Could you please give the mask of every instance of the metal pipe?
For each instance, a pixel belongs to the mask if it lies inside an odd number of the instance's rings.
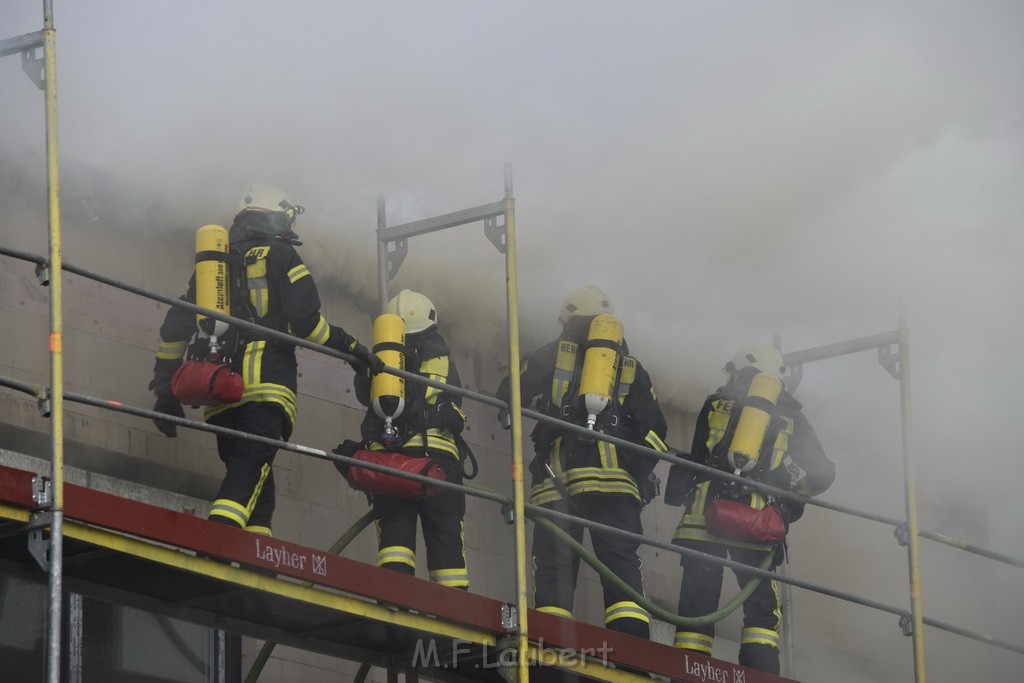
[[[379,308],[382,312],[389,299],[388,287],[389,275],[387,271],[387,255],[388,243],[384,236],[386,225],[385,200],[382,195],[377,196],[377,244],[378,266]]]
[[[913,626],[913,645],[915,672],[915,682],[922,683],[926,680],[923,635],[923,622],[921,598],[919,538],[912,441],[911,398],[910,380],[909,333],[906,324],[905,314],[901,310],[899,332],[899,367],[902,438],[908,536],[908,557],[911,611]]]
[[[506,275],[508,306],[510,411],[511,419],[513,503],[516,569],[517,643],[517,666],[519,683],[527,683],[529,679],[528,656],[528,642],[525,513],[525,496],[522,442],[522,425],[517,281],[515,220],[511,165],[505,164],[505,195],[504,204],[506,239]]]
[[[50,337],[49,341],[51,389],[50,401],[51,429],[51,481],[53,498],[51,508],[52,520],[48,574],[49,590],[49,604],[47,626],[47,675],[50,683],[58,683],[61,671],[62,580],[63,572],[64,422],[64,409],[62,279],[62,259],[58,135],[55,36],[52,0],[43,0],[44,20],[43,39],[45,74],[46,147],[49,227]]]
[[[678,464],[701,474],[746,484],[775,496],[900,528],[907,524],[904,520],[814,498],[809,498],[781,489],[682,459],[678,454],[661,453],[648,447],[605,434],[597,433],[580,426],[528,409],[522,409],[523,416],[558,426],[567,431],[594,438],[673,464]],[[262,334],[345,361],[358,360],[349,355],[270,328],[266,328],[246,320],[236,318],[102,275],[65,262],[62,270],[172,306],[176,306]],[[468,398],[501,409],[510,409],[507,403],[491,395],[453,386],[412,373],[394,368],[386,368],[385,372]],[[919,529],[919,536],[1004,563],[1024,568],[1024,560],[983,548],[934,532]],[[16,249],[0,246],[0,254],[44,266],[48,263],[45,257]]]

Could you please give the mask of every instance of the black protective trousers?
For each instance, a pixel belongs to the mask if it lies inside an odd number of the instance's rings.
[[[572,614],[580,560],[579,555],[560,538],[543,526],[536,524],[533,538],[534,588],[534,608],[568,617]],[[637,534],[642,534],[640,502],[628,494],[584,493],[572,497],[574,509],[564,500],[544,507]],[[637,553],[640,542],[606,532],[591,530],[591,539],[596,558],[627,585],[638,593],[643,594],[641,562]],[[643,638],[649,638],[649,618],[632,597],[603,576],[602,582],[607,628]],[[578,542],[582,543],[585,527],[577,523],[548,518]]]
[[[275,486],[272,465],[278,448],[270,445],[217,434],[218,455],[226,467],[226,473],[209,517],[211,521],[270,534],[275,506]],[[208,420],[211,424],[277,440],[287,440],[291,432],[291,423],[283,409],[274,403],[250,402],[219,414]]]
[[[415,574],[417,520],[421,523],[426,551],[427,566],[430,580],[450,587],[469,589],[469,580],[464,547],[464,531],[463,524],[466,506],[465,493],[443,489],[438,493],[421,501],[378,495],[372,497],[373,508],[378,515],[378,552],[377,565],[411,575]],[[431,457],[444,469],[447,482],[462,484],[461,465],[449,454],[440,452]],[[414,449],[404,453],[413,457],[422,457],[423,449]]]
[[[778,642],[781,619],[781,605],[777,582],[763,578],[743,604],[744,618],[739,657],[739,664],[778,675],[780,669]],[[683,556],[680,560],[684,570],[679,599],[678,612],[680,616],[692,617],[710,614],[718,609],[723,584],[724,566],[698,558]],[[716,557],[725,558],[751,566],[760,566],[766,556],[765,551],[727,546],[716,543],[691,541],[681,545]],[[682,627],[676,633],[676,646],[685,648],[686,644],[680,644],[681,636],[690,635],[691,643],[703,640],[699,636],[694,639],[692,634],[703,634],[706,651],[697,647],[691,649],[709,655],[715,632],[715,623]],[[739,586],[743,586],[755,575],[739,570],[733,570]],[[768,550],[778,558],[777,549]]]

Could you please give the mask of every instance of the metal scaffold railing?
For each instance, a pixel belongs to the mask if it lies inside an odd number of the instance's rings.
[[[674,464],[680,464],[702,474],[751,485],[768,494],[881,523],[899,530],[907,528],[906,521],[800,495],[694,463],[606,434],[595,434],[584,427],[563,421],[530,409],[517,410],[492,396],[435,381],[403,370],[388,368],[386,372],[447,391],[496,408],[507,410],[538,421],[556,425],[566,431],[594,437],[633,451]],[[567,514],[523,502],[522,513],[513,513],[513,520],[544,519],[567,521],[614,535],[618,535],[677,554],[697,556],[724,566],[743,569],[752,575],[830,596],[898,616],[905,633],[911,633],[912,611],[766,570],[754,568],[661,541],[619,530]],[[438,482],[413,474],[391,471],[386,467],[352,459],[316,448],[271,440],[185,418],[179,418],[113,401],[65,391],[62,397],[70,401],[144,418],[158,418],[186,427],[256,441],[262,441],[299,454],[342,463],[352,464],[463,492],[498,504],[507,510],[515,510],[515,501],[502,494],[446,482]],[[68,272],[169,305],[183,308],[320,353],[346,361],[355,360],[348,355],[284,333],[200,307],[181,300],[126,283],[64,262],[61,267]],[[1024,561],[932,532],[919,530],[917,535],[934,539],[956,548],[1015,566],[1024,567]],[[1024,654],[1023,647],[936,620],[922,617],[920,623],[1008,650]],[[37,274],[46,275],[48,262],[43,256],[0,247],[0,254],[34,263]],[[0,384],[32,395],[41,401],[52,395],[49,389],[2,377]],[[787,364],[798,365],[807,360],[798,354],[785,356]],[[865,338],[872,344],[891,339],[889,334],[876,338]],[[646,606],[656,609],[649,601]],[[522,635],[528,641],[528,632]]]
[[[607,434],[601,434],[521,406],[519,328],[516,264],[515,210],[510,167],[505,169],[505,196],[501,201],[400,226],[387,226],[383,200],[379,199],[377,232],[381,303],[387,300],[388,283],[405,259],[409,237],[484,220],[486,237],[505,255],[510,391],[509,404],[489,395],[438,382],[401,369],[387,368],[388,373],[446,391],[509,412],[511,419],[511,474],[512,496],[401,472],[312,447],[275,440],[65,390],[63,371],[62,273],[66,271],[165,304],[178,307],[344,361],[356,360],[349,355],[290,335],[111,278],[62,261],[55,63],[55,34],[51,0],[43,0],[44,28],[38,32],[0,41],[0,56],[21,54],[23,66],[35,83],[45,91],[49,250],[45,257],[0,246],[0,254],[34,263],[41,282],[49,287],[49,385],[31,385],[12,378],[0,378],[0,385],[34,396],[50,419],[51,491],[41,493],[41,513],[33,523],[50,529],[48,554],[45,561],[48,575],[47,664],[48,681],[58,682],[60,674],[64,469],[64,400],[149,419],[155,418],[201,431],[262,442],[306,456],[381,471],[491,501],[509,512],[514,529],[516,600],[515,622],[508,631],[515,636],[517,677],[524,682],[529,680],[530,641],[527,617],[526,518],[568,522],[627,538],[680,555],[691,555],[758,576],[898,616],[905,634],[913,636],[915,679],[925,681],[923,629],[926,625],[1024,655],[1024,647],[925,617],[922,613],[918,539],[925,538],[1015,567],[1024,567],[1023,560],[918,528],[914,480],[909,373],[909,337],[903,315],[897,331],[831,346],[783,355],[786,365],[796,369],[797,381],[803,364],[848,353],[877,349],[880,361],[900,383],[906,519],[898,519],[800,495],[684,460]],[[758,568],[751,567],[535,505],[526,503],[522,446],[524,417],[550,424],[713,477],[741,482],[768,494],[895,527],[908,549],[910,610]],[[41,47],[43,58],[35,57]]]

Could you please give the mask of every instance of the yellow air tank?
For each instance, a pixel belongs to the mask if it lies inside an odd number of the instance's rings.
[[[613,315],[603,314],[595,317],[590,325],[587,346],[581,376],[579,393],[583,398],[585,408],[588,414],[588,428],[593,430],[598,416],[613,399],[622,349],[623,329],[621,321]]]
[[[776,376],[769,373],[759,373],[753,377],[728,450],[728,460],[737,475],[755,468],[782,387],[782,381]]]
[[[393,422],[403,412],[405,403],[405,378],[382,372],[374,376],[371,381],[371,404],[376,415],[385,421],[385,425],[381,440],[386,446],[397,440],[398,434]],[[405,321],[399,316],[385,312],[375,319],[373,327],[373,351],[387,366],[405,370]]]
[[[230,271],[227,259],[228,247],[228,232],[224,227],[217,225],[205,225],[197,230],[195,244],[196,304],[219,313],[230,314]],[[229,324],[197,313],[197,325],[200,331],[210,337],[210,354],[216,354],[219,350],[217,339],[227,332]]]

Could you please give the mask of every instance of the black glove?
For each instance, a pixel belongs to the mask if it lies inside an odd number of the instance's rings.
[[[498,412],[497,419],[500,425],[503,430],[507,430],[511,429],[511,416],[509,411],[505,408],[501,408]]]
[[[368,368],[370,375],[376,375],[383,371],[385,367],[384,362],[365,346],[357,342],[347,351],[358,359],[358,363],[355,364],[349,363],[358,372]]]
[[[185,417],[184,411],[182,405],[172,396],[168,394],[166,395],[159,395],[153,408],[154,411],[181,418]],[[170,422],[154,418],[154,423],[160,432],[170,438],[175,438],[177,434],[176,425]]]
[[[427,411],[426,419],[427,427],[430,428],[447,429],[454,435],[462,433],[465,423],[466,415],[458,406],[449,401],[445,401],[436,405],[434,408]]]
[[[354,457],[355,453],[365,447],[363,443],[350,440],[347,440],[332,450],[333,453],[347,457]],[[343,476],[347,476],[349,465],[350,464],[336,461],[331,461],[334,465]]]

